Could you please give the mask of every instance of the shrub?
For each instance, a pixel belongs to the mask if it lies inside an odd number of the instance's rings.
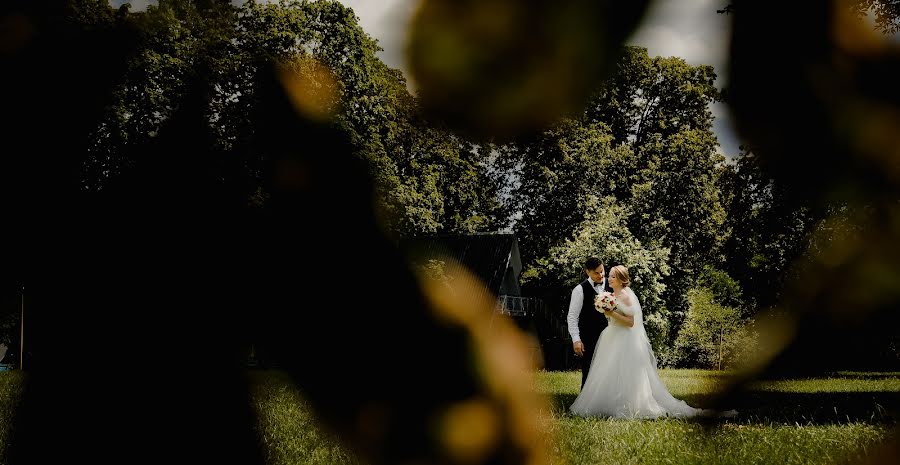
[[[742,319],[738,309],[721,305],[715,301],[712,290],[706,288],[695,288],[688,291],[689,308],[684,322],[674,344],[671,361],[677,367],[721,369],[735,366],[754,352],[758,338],[752,327],[752,319]]]

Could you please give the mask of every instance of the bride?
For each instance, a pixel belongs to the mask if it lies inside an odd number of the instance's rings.
[[[620,418],[655,418],[663,416],[684,417],[713,414],[713,411],[695,408],[671,395],[657,373],[657,362],[644,328],[641,306],[636,295],[629,287],[630,280],[627,268],[620,265],[610,269],[608,280],[617,302],[617,310],[605,312],[611,323],[600,335],[590,367],[589,374],[580,394],[570,408],[572,413],[582,416],[604,416]],[[730,411],[726,415],[737,413]]]

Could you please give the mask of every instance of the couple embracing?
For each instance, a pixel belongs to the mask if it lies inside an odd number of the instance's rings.
[[[630,287],[630,278],[627,268],[621,265],[611,267],[608,277],[601,261],[595,257],[590,257],[583,263],[587,278],[572,290],[567,320],[575,354],[582,359],[582,385],[580,394],[570,408],[571,412],[580,416],[599,416],[621,418],[689,417],[714,414],[714,411],[695,408],[672,396],[657,374],[657,362],[644,327],[640,302]],[[617,302],[614,309],[595,306],[595,300],[605,292],[610,292]],[[729,411],[724,415],[731,416],[737,412]]]

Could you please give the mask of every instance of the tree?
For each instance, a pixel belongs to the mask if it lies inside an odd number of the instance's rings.
[[[416,118],[411,120],[385,150],[390,163],[385,163],[379,176],[387,180],[381,187],[382,206],[386,212],[386,223],[389,230],[398,234],[414,234],[424,232],[473,232],[499,229],[502,212],[498,194],[499,185],[491,179],[487,160],[490,155],[488,145],[476,146],[442,128]]]
[[[676,329],[685,306],[685,294],[692,280],[704,265],[721,263],[721,247],[728,235],[717,180],[724,157],[717,152],[717,142],[711,129],[713,118],[709,105],[721,97],[713,83],[716,76],[711,66],[690,66],[678,57],[649,57],[646,48],[626,47],[614,74],[601,86],[578,119],[566,121],[535,137],[523,137],[500,147],[499,164],[507,182],[508,210],[523,247],[523,262],[527,271],[542,266],[551,247],[572,236],[590,195],[611,196],[628,207],[627,227],[641,243],[652,248],[664,248],[670,251],[667,261],[673,272],[665,274],[665,307],[671,310]]]
[[[319,78],[309,60],[286,70],[287,62],[253,54],[242,65],[249,94],[222,91],[222,109],[246,108],[248,125],[236,127],[235,139],[222,142],[215,124],[227,124],[239,115],[211,111],[221,77],[215,59],[218,49],[248,44],[226,34],[198,30],[217,21],[216,7],[222,6],[222,24],[230,24],[225,2],[164,2],[157,10],[132,17],[134,25],[160,20],[159,32],[142,36],[129,57],[118,55],[116,36],[88,33],[57,8],[69,1],[0,3],[0,23],[35,28],[23,47],[0,57],[15,73],[3,73],[2,141],[11,148],[0,173],[4,216],[26,220],[12,230],[10,268],[33,285],[36,303],[31,321],[35,353],[8,450],[9,463],[53,462],[61,450],[72,460],[110,463],[139,448],[148,462],[165,457],[206,458],[215,462],[264,463],[253,426],[241,356],[251,342],[263,340],[330,428],[370,463],[438,463],[453,459],[442,431],[433,431],[434,418],[454,428],[465,428],[471,407],[495,412],[494,442],[483,450],[485,460],[509,464],[545,458],[527,392],[515,390],[527,365],[514,360],[520,343],[511,332],[488,340],[476,331],[483,326],[459,316],[469,310],[432,304],[395,248],[375,223],[372,180],[346,130],[298,110],[291,79]],[[110,138],[110,152],[132,157],[122,170],[87,190],[79,184],[89,134],[108,117],[132,118],[115,96],[139,96],[148,105],[138,120],[147,123],[146,143],[118,147],[126,138]],[[351,304],[344,312],[324,311],[308,299],[355,265],[377,264],[378,272],[354,283],[352,289],[392,312],[372,312]],[[434,372],[410,371],[401,361],[408,345],[441,347],[432,353]],[[243,172],[269,195],[261,208],[249,208],[246,198],[220,195],[240,190]],[[102,370],[70,384],[84,366],[72,362],[73,346],[82,354],[102,354]],[[338,344],[324,357],[325,327],[341,327],[341,336],[369,348],[359,353],[353,344]],[[436,382],[414,399],[396,395],[396,388],[423,376]],[[375,405],[375,418],[403,418],[380,425],[378,437],[357,420]],[[147,60],[148,81],[120,79],[135,60]],[[515,349],[501,361],[484,349],[498,343]],[[146,367],[164,362],[170,377],[149,376]],[[371,380],[361,394],[347,376]],[[134,397],[147,400],[134,410],[120,407]],[[362,361],[350,372],[337,359]],[[164,431],[152,431],[159,422],[175,419]],[[273,34],[273,45],[296,36]],[[252,157],[260,159],[258,177],[254,178]],[[221,168],[240,168],[233,177]],[[489,318],[491,307],[475,313]],[[88,415],[98,421],[79,424]],[[325,10],[336,3],[319,2]]]
[[[870,13],[874,14],[874,21],[877,30],[887,35],[894,34],[900,30],[900,0],[857,0],[849,2],[851,10],[860,17],[864,16]]]
[[[608,123],[617,144],[630,144],[638,151],[649,137],[657,133],[664,138],[685,130],[711,130],[713,119],[709,104],[720,99],[720,93],[714,85],[716,74],[711,66],[691,66],[679,57],[650,57],[645,47],[626,46],[612,77],[606,80],[588,103],[584,113],[586,121]]]
[[[756,336],[747,322],[741,319],[739,309],[721,305],[714,300],[713,293],[707,288],[693,288],[688,293],[689,309],[685,320],[676,338],[671,358],[674,366],[685,367],[715,369],[719,370],[737,365],[745,357],[753,354],[756,341]]]
[[[716,152],[716,140],[709,130],[692,129],[680,132],[665,138],[658,134],[651,137],[637,155],[644,166],[635,175],[628,201],[634,213],[629,219],[629,227],[642,242],[668,248],[671,252],[668,262],[673,271],[666,281],[668,291],[665,297],[667,307],[672,311],[676,326],[683,309],[687,290],[704,265],[718,262],[722,244],[730,233],[724,226],[726,213],[721,202],[717,184],[718,166],[724,158]]]
[[[304,89],[302,95],[294,95],[298,108],[322,113],[314,118],[329,118],[352,139],[358,156],[368,163],[378,191],[378,204],[386,229],[393,234],[494,229],[498,225],[499,207],[492,183],[487,181],[486,153],[474,149],[471,143],[424,119],[399,70],[390,69],[375,56],[379,45],[361,29],[352,10],[336,2],[313,2],[290,0],[263,4],[250,1],[238,7],[228,1],[165,0],[143,12],[126,14],[125,21],[139,32],[139,44],[104,119],[92,134],[91,158],[86,166],[84,185],[94,191],[135,164],[142,150],[155,138],[162,124],[183,105],[190,86],[199,86],[204,94],[204,113],[208,121],[210,174],[247,203],[262,207],[267,196],[259,182],[266,155],[258,148],[258,76],[264,66],[280,63],[282,84],[291,89]],[[188,158],[173,158],[167,162],[175,169]]]
[[[746,316],[752,310],[745,305],[742,290],[738,282],[732,278],[725,272],[710,265],[706,265],[702,269],[696,281],[698,287],[709,289],[712,294],[715,301],[720,303],[725,306],[740,309],[742,316]]]
[[[565,120],[554,128],[532,137],[523,138],[500,147],[497,161],[509,194],[505,207],[509,216],[514,218],[512,227],[517,233],[521,246],[525,277],[530,276],[540,260],[546,260],[550,248],[573,236],[574,231],[590,207],[591,197],[608,194],[609,174],[616,162],[627,157],[627,148],[614,149],[611,145],[612,139],[604,124],[585,125],[575,120]]]
[[[738,281],[753,312],[768,307],[780,301],[785,283],[798,277],[790,265],[802,257],[808,247],[810,234],[823,213],[794,200],[782,183],[767,176],[757,156],[749,148],[744,148],[733,164],[723,165],[719,183],[728,214],[724,227],[732,232],[724,244],[724,271]]]
[[[633,213],[628,222],[629,227],[643,243],[669,248],[672,272],[666,279],[666,303],[677,323],[685,302],[685,294],[692,276],[705,264],[718,263],[721,245],[729,233],[723,226],[725,215],[716,184],[718,166],[725,160],[717,151],[717,142],[712,131],[713,116],[709,105],[721,99],[721,92],[713,85],[717,75],[711,66],[691,66],[679,57],[650,57],[645,48],[628,46],[618,64],[614,75],[604,83],[587,105],[583,117],[588,121],[602,121],[609,124],[616,144],[629,146],[634,157],[615,165],[617,182],[611,184],[612,194],[629,204]]]
[[[587,256],[601,256],[608,269],[613,265],[622,264],[627,266],[631,279],[631,285],[640,299],[649,336],[655,347],[663,351],[667,345],[668,329],[668,315],[662,298],[665,290],[664,278],[670,271],[667,263],[669,249],[643,245],[627,227],[628,209],[610,196],[602,200],[595,196],[589,196],[587,210],[570,239],[566,239],[549,251],[549,257],[541,267],[532,270],[535,278],[547,282],[546,286],[558,289],[560,293],[555,300],[563,302],[568,298],[568,291],[584,279],[583,262]],[[568,308],[562,304],[559,308]]]

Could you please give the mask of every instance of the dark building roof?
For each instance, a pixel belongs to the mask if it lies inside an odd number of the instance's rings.
[[[449,258],[463,265],[486,285],[486,292],[492,293],[492,298],[497,299],[496,312],[519,318],[519,322],[527,320],[536,322],[533,330],[539,333],[541,340],[556,344],[562,341],[570,349],[565,318],[556,315],[539,299],[522,297],[518,281],[522,268],[517,239],[513,233],[488,233],[428,235],[403,238],[398,241],[398,248],[410,259],[420,264],[429,259],[445,260]],[[483,296],[467,296],[473,303]]]
[[[508,294],[519,295],[518,280],[521,269],[521,261],[519,255],[517,238],[511,233],[475,233],[473,234],[459,234],[427,235],[403,238],[398,245],[401,251],[414,260],[448,257],[464,265],[486,285],[495,295]]]

